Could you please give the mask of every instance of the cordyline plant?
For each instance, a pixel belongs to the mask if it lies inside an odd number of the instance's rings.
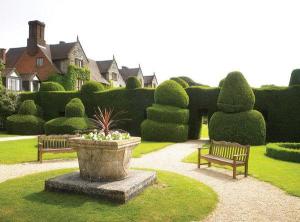
[[[97,128],[104,132],[105,136],[107,136],[112,129],[114,129],[117,125],[119,123],[129,119],[120,119],[119,117],[127,112],[122,111],[116,112],[114,114],[114,110],[111,108],[106,109],[105,107],[103,111],[102,111],[100,107],[97,107],[97,109],[94,115],[94,119],[91,119],[91,120]]]

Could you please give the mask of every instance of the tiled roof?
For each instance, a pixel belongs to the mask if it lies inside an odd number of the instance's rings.
[[[90,69],[91,75],[91,79],[95,81],[96,81],[109,85],[109,83],[102,75],[97,64],[97,62],[91,59],[89,59],[88,68]]]
[[[153,79],[155,76],[156,75],[152,75],[150,76],[143,76],[144,80],[144,84],[148,84],[152,83]]]
[[[16,68],[6,68],[1,72],[1,76],[5,77],[9,75],[13,72],[16,72],[18,74],[15,69]]]
[[[63,59],[67,59],[70,52],[74,46],[75,46],[77,42],[72,42],[68,43],[64,43],[48,45],[50,46],[51,54],[51,56],[52,60]]]
[[[123,65],[122,69],[119,69],[119,71],[122,76],[125,82],[129,77],[134,76],[138,76],[138,75],[140,68],[132,68],[124,67]]]
[[[13,68],[17,62],[20,57],[26,49],[26,47],[20,47],[18,48],[11,48],[7,51],[6,56],[6,67],[9,68]]]
[[[102,74],[107,73],[110,67],[113,62],[113,60],[106,60],[102,61],[97,61],[97,64],[100,70],[100,71]]]

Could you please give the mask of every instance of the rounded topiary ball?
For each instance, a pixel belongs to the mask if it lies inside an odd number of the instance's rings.
[[[296,69],[292,71],[290,79],[289,86],[300,85],[300,69]]]
[[[189,85],[186,81],[179,77],[174,77],[169,80],[174,80],[175,81],[179,84],[184,88],[188,88],[189,86]]]
[[[189,98],[186,92],[183,88],[183,87],[173,80],[167,80],[158,86],[155,91],[154,97],[155,103],[160,104],[173,106],[178,107],[185,108],[188,106],[189,102]]]
[[[68,117],[84,117],[85,113],[85,108],[82,102],[79,98],[74,98],[66,105],[65,110],[65,116]]]
[[[88,81],[84,83],[81,88],[81,94],[83,95],[87,95],[88,93],[88,95],[98,91],[102,91],[104,90],[104,86],[100,83],[95,81]]]
[[[223,111],[223,112],[232,113],[245,111],[253,109],[255,101],[255,97],[253,92],[251,88],[242,74],[243,73],[237,72],[232,72],[227,75],[227,76],[221,88],[217,103],[219,109]]]
[[[25,115],[34,115],[32,116],[38,115],[38,109],[33,100],[27,100],[23,101],[18,112],[18,114]]]
[[[133,77],[129,77],[127,80],[126,85],[126,89],[132,89],[141,88],[141,83],[137,78],[132,76]]]
[[[266,127],[264,119],[261,113],[255,110],[243,112],[237,113],[233,113],[215,112],[212,116],[209,123],[209,138],[218,141],[222,141],[235,142],[246,145],[261,145],[265,143],[266,133]]]
[[[42,82],[40,87],[39,91],[65,91],[64,87],[60,84],[56,82]]]

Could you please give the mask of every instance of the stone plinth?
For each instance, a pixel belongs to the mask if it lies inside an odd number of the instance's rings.
[[[134,170],[130,170],[127,177],[121,181],[107,182],[92,182],[81,179],[79,172],[75,172],[67,174],[62,175],[54,178],[49,179],[45,181],[45,190],[50,191],[62,192],[66,192],[91,195],[90,196],[108,200],[119,203],[125,203],[137,195],[141,192],[148,186],[154,183],[156,179],[156,172],[150,171]]]
[[[73,138],[69,140],[69,146],[73,148],[77,151],[80,173],[81,178],[90,181],[111,181],[120,180],[124,179],[127,175],[132,152],[132,149],[138,145],[141,141],[141,137],[132,137],[129,139],[124,140],[102,141],[97,141],[89,140],[81,138]]]

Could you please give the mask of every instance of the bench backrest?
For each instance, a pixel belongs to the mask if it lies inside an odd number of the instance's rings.
[[[45,149],[58,149],[69,148],[68,145],[68,139],[76,137],[76,135],[53,135],[45,136],[47,135],[43,135],[38,137],[38,143],[40,147],[40,148]]]
[[[210,154],[216,156],[222,157],[224,158],[233,160],[233,156],[236,155],[245,155],[243,156],[238,156],[236,160],[238,161],[242,161],[244,162],[248,160],[249,150],[250,152],[250,146],[248,145],[242,145],[237,143],[233,143],[222,141],[216,141],[212,140],[210,144],[209,153]]]

